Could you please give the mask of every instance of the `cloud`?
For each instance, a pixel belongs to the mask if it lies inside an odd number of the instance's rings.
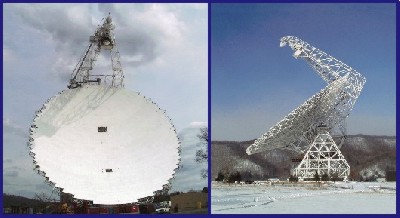
[[[3,135],[6,134],[11,134],[19,136],[19,137],[28,138],[28,129],[24,129],[24,128],[11,121],[10,118],[4,118],[3,116]]]
[[[3,166],[5,163],[8,164],[12,163],[12,159],[3,159]]]
[[[82,39],[87,39],[93,26],[91,18],[86,15],[90,14],[86,3],[84,7],[79,4],[14,4],[15,12],[22,20],[26,27],[34,29],[39,32],[44,33],[48,33],[50,37],[56,44],[56,49],[69,52],[78,52],[80,47],[84,44]]]
[[[31,49],[30,51],[21,51],[21,46],[13,46],[16,52],[19,52],[19,58],[27,58],[24,56],[32,56],[31,52],[36,52],[35,58],[39,59],[42,65],[47,67],[52,75],[58,76],[63,82],[69,76],[84,50],[90,35],[91,31],[95,26],[92,22],[91,18],[86,15],[90,14],[87,7],[81,7],[88,4],[7,4],[7,9],[12,15],[14,22],[18,23],[18,27],[11,27],[14,34],[12,36],[5,34],[5,38],[10,38],[7,40],[15,40]]]
[[[18,177],[18,171],[3,171],[3,177]]]
[[[191,122],[190,124],[190,127],[207,127],[207,122],[193,121],[195,122]]]
[[[116,26],[115,31],[117,41],[122,57],[124,67],[135,67],[148,64],[155,61],[167,52],[170,52],[176,49],[184,39],[187,24],[181,18],[176,11],[169,9],[173,7],[168,4],[58,4],[13,4],[12,8],[14,12],[26,29],[33,30],[32,34],[40,35],[43,37],[47,36],[46,43],[48,48],[54,48],[55,55],[51,57],[53,63],[51,67],[53,73],[59,76],[62,80],[66,80],[68,75],[64,72],[72,72],[73,68],[89,43],[89,36],[93,34],[102,17],[105,17],[110,11],[113,18],[113,22]],[[9,51],[2,51],[9,57]],[[26,42],[21,43],[29,43],[29,38],[26,38]]]
[[[125,88],[139,92],[154,100],[161,108],[165,109],[177,128],[182,130],[191,120],[207,120],[208,34],[207,8],[206,4],[195,5],[189,4],[7,4],[4,38],[4,47],[8,49],[3,51],[9,58],[14,53],[16,58],[26,60],[22,66],[19,62],[6,64],[5,77],[18,81],[25,81],[27,77],[32,78],[35,84],[31,83],[27,87],[39,87],[38,90],[44,90],[43,86],[48,86],[49,80],[59,87],[65,88],[78,61],[87,47],[89,36],[93,33],[103,17],[110,12],[115,26],[115,33],[125,77]],[[102,52],[95,64],[93,74],[111,71],[111,61],[106,52]],[[36,74],[22,75],[26,72],[32,72]],[[10,74],[17,71],[20,75]]]

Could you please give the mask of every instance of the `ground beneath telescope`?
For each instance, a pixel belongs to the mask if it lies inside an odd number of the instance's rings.
[[[310,185],[302,187],[288,187],[284,184],[269,185],[239,184],[229,184],[212,183],[211,197],[212,201],[211,206],[211,213],[216,214],[390,214],[396,214],[396,182],[350,182],[346,183],[342,182],[337,182],[334,184],[322,184],[321,187]]]

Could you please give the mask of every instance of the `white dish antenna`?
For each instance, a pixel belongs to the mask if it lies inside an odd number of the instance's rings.
[[[312,179],[317,175],[326,175],[331,178],[341,178],[346,181],[350,173],[350,166],[344,158],[339,149],[343,143],[345,138],[345,131],[344,120],[348,116],[361,92],[366,80],[362,75],[347,65],[329,55],[294,36],[281,37],[280,47],[287,45],[294,51],[293,57],[304,59],[322,78],[327,83],[326,87],[302,104],[274,126],[248,147],[246,151],[249,155],[267,150],[278,149],[287,149],[305,153],[304,157],[300,163],[294,170],[294,175],[301,180],[306,179]],[[337,127],[341,132],[342,136],[339,146],[333,141],[330,133]]]
[[[89,54],[92,48],[96,48],[96,57],[102,48],[111,49],[115,48],[115,40],[108,34],[98,34],[106,27],[113,27],[109,16],[103,25],[96,30],[97,37],[91,37],[89,49],[80,61],[79,68],[74,70],[68,89],[49,99],[37,113],[30,131],[31,136],[28,143],[31,150],[30,154],[34,159],[35,170],[46,178],[47,183],[55,186],[58,191],[72,194],[76,199],[89,200],[96,204],[121,204],[134,202],[141,198],[153,195],[154,191],[161,190],[164,184],[168,184],[179,164],[179,141],[174,127],[164,111],[159,108],[154,102],[138,93],[129,91],[123,88],[123,79],[122,68],[115,68],[113,63],[113,73],[109,75],[110,80],[91,80],[90,69],[84,63],[93,64],[94,59]]]
[[[292,36],[281,37],[280,46],[282,47],[288,44],[290,48],[294,51],[294,57],[304,59],[328,85],[290,113],[283,119],[271,128],[251,145],[245,150],[249,155],[260,152],[279,148],[284,149],[288,149],[303,152],[307,150],[317,135],[318,127],[322,125],[328,132],[337,127],[345,134],[344,119],[348,116],[354,105],[361,91],[366,80],[361,74],[342,62],[296,37]]]
[[[173,126],[163,111],[155,104],[138,93],[131,92],[124,89],[93,85],[87,85],[77,89],[69,89],[50,99],[37,114],[32,127],[32,134],[31,151],[37,166],[37,170],[64,192],[73,194],[75,198],[90,200],[97,204],[119,204],[133,202],[142,197],[153,195],[153,191],[158,190],[171,179],[178,162],[179,156],[178,151],[179,143]]]

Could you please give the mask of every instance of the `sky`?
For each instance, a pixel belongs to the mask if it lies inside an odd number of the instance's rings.
[[[121,62],[125,77],[125,89],[139,92],[153,101],[166,112],[179,133],[193,123],[203,123],[208,121],[208,4],[3,4],[3,192],[30,197],[36,193],[49,192],[49,187],[43,183],[44,179],[32,170],[32,161],[26,143],[28,139],[28,131],[35,113],[47,99],[66,89],[72,72],[89,43],[89,36],[93,34],[100,21],[110,12],[116,27],[115,34],[121,57]],[[102,53],[94,67],[104,68],[104,63],[111,64]]]
[[[202,171],[208,169],[208,161],[204,161],[196,162],[196,152],[200,150],[206,152],[207,150],[206,146],[208,146],[206,142],[202,141],[199,137],[201,133],[200,129],[205,127],[203,123],[192,123],[190,126],[179,133],[179,137],[181,140],[181,166],[177,171],[176,169],[174,177],[171,181],[171,186],[170,193],[177,192],[187,192],[192,190],[197,191],[204,189],[202,188],[208,186],[208,178],[202,177]]]
[[[396,15],[396,4],[268,4],[212,4],[211,13],[211,132],[212,140],[252,140],[259,137],[293,110],[326,86],[325,82],[312,70],[304,60],[292,58],[293,51],[288,47],[279,48],[280,38],[289,35],[296,36],[350,66],[366,77],[366,83],[352,111],[346,121],[347,134],[396,135]]]

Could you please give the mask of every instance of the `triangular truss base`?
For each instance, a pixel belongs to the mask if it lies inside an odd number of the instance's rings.
[[[319,178],[333,180],[342,180],[346,181],[350,173],[350,167],[334,141],[328,131],[321,129],[319,133],[316,137],[314,141],[306,153],[304,157],[298,166],[294,170],[294,176],[302,180],[314,180],[316,177],[316,173],[318,173]]]

